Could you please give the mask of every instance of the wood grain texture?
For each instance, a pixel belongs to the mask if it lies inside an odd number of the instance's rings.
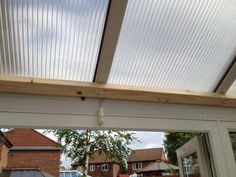
[[[193,104],[198,105],[216,106],[225,107],[236,107],[236,97],[228,96],[223,94],[202,92],[184,91],[161,89],[148,88],[140,87],[135,87],[115,85],[108,84],[92,83],[73,81],[52,80],[48,79],[31,78],[17,77],[0,76],[0,92],[5,93],[16,93],[27,94],[48,95],[67,96],[80,97],[97,98],[110,99],[129,100],[142,101],[146,101],[166,103]]]

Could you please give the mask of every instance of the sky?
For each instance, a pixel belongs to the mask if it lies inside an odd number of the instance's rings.
[[[164,133],[162,132],[149,132],[135,131],[130,132],[135,134],[134,136],[140,141],[136,141],[131,144],[130,148],[133,149],[153,148],[159,147],[163,147]],[[66,168],[70,168],[71,160],[67,158],[63,155],[61,157],[62,165],[66,167]],[[54,140],[56,140],[56,138],[51,134],[46,134],[46,136]],[[44,131],[42,130],[37,130],[42,133]]]

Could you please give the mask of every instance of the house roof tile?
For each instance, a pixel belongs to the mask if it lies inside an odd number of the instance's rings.
[[[93,155],[92,155],[89,161],[89,163],[109,163],[114,161],[112,160],[106,156],[107,155],[103,152],[98,151]]]
[[[132,151],[128,159],[128,162],[143,161],[152,161],[159,160],[163,159],[161,160],[166,160],[164,155],[164,151],[163,148],[152,148],[150,149],[144,149],[132,150]]]
[[[178,170],[179,169],[178,166],[174,165],[164,161],[156,161],[152,163],[140,170],[139,173],[142,172],[147,172],[154,171],[165,170],[174,169]]]
[[[92,164],[108,163],[114,162],[114,161],[107,157],[105,153],[103,151],[101,152],[102,151],[98,151],[90,157],[89,163]],[[73,163],[72,166],[77,166],[79,165],[77,161]]]
[[[20,129],[16,128],[18,129],[13,129],[7,132],[5,132],[5,135],[10,141],[13,145],[14,146],[18,146],[16,147],[23,146],[47,146],[56,147],[58,143],[45,136],[33,129]]]

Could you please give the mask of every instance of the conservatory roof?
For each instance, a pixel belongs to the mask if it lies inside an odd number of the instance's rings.
[[[0,174],[0,177],[52,177],[52,176],[44,172],[39,169],[29,168],[4,168]]]
[[[180,168],[177,166],[164,161],[156,161],[154,162],[153,162],[147,166],[141,169],[138,173],[142,173],[155,171],[168,170],[172,169],[173,171],[173,169],[177,170]]]
[[[9,0],[0,2],[0,92],[58,95],[150,101],[236,107],[236,83],[232,84],[236,77],[236,4],[234,0],[223,1],[215,0],[210,1],[198,0],[189,1],[155,0],[146,1],[142,0],[95,0],[51,1],[47,0],[41,1]]]

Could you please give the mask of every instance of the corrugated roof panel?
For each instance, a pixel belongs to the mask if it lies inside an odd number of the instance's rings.
[[[0,64],[1,70],[0,74],[8,75],[34,77],[69,80],[92,81],[95,70],[107,9],[108,4],[108,0],[1,0],[0,3],[0,44]]]
[[[236,0],[193,0],[189,1],[185,0],[164,0],[129,0],[118,43],[111,71],[108,82],[114,84],[176,89],[203,91],[212,91],[217,84],[232,60],[235,53],[236,45]]]
[[[227,92],[227,94],[232,94],[236,95],[236,80],[235,80]]]

